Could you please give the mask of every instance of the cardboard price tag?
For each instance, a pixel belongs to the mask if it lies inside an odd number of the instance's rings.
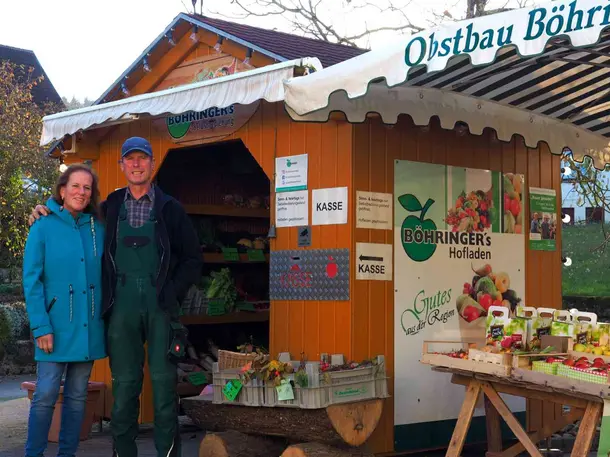
[[[191,384],[195,385],[196,386],[205,384],[208,382],[206,374],[203,372],[193,372],[188,375],[187,378]]]
[[[223,393],[228,400],[234,401],[240,391],[242,387],[242,383],[238,380],[231,380],[225,385],[223,389]]]
[[[266,260],[263,250],[257,249],[249,249],[247,252],[249,261],[257,262],[261,262]]]
[[[239,261],[240,259],[239,254],[237,248],[222,248],[222,252],[223,254],[224,260],[229,261]]]
[[[276,387],[276,390],[278,394],[278,400],[281,401],[294,400],[294,394],[292,386],[290,382],[286,380],[282,380],[281,385]]]

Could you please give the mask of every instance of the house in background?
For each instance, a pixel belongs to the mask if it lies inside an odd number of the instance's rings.
[[[34,101],[40,106],[48,102],[57,104],[63,108],[64,104],[60,96],[54,87],[35,54],[33,51],[4,45],[0,45],[0,61],[7,60],[16,65],[22,65],[26,67],[33,67],[32,77],[37,78],[42,75],[44,78],[41,83],[32,90]]]
[[[578,185],[577,174],[573,172],[562,175],[562,208],[561,212],[570,216],[569,225],[581,223],[597,223],[610,221],[610,212],[601,207],[597,207],[592,204],[583,197]],[[610,184],[610,171],[604,171],[599,173],[599,178],[605,182]],[[606,194],[606,199],[610,199],[610,187]],[[562,167],[569,166],[564,161]]]

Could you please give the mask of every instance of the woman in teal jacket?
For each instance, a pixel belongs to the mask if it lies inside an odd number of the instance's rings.
[[[103,321],[101,315],[101,270],[104,241],[104,228],[99,218],[99,194],[97,178],[89,166],[71,165],[59,178],[53,195],[46,204],[52,213],[32,226],[25,247],[23,270],[24,292],[31,330],[36,343],[37,383],[30,410],[27,442],[25,448],[26,457],[41,457],[47,446],[47,438],[63,375],[65,374],[64,391],[58,457],[73,457],[76,452],[86,404],[88,383],[94,360],[106,357]]]

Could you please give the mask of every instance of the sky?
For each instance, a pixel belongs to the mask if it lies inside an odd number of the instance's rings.
[[[137,59],[148,45],[155,40],[179,13],[192,11],[192,0],[105,0],[101,1],[81,0],[28,0],[22,1],[0,0],[0,44],[33,50],[59,94],[69,99],[75,97],[81,101],[87,98],[95,100]],[[357,32],[363,29],[365,22],[371,28],[376,26],[396,23],[399,18],[395,14],[383,16],[372,14],[370,10],[362,10],[347,16],[341,13],[346,0],[322,0],[334,8],[327,12],[339,29],[349,32]],[[412,22],[427,25],[434,21],[433,11],[440,12],[449,10],[455,18],[463,14],[465,0],[410,0],[407,8]],[[235,17],[238,12],[229,0],[204,0],[204,14],[225,19]],[[251,18],[235,20],[260,27],[273,28],[292,33],[290,23],[274,18]],[[393,32],[381,34],[368,41],[362,41],[360,45],[374,49],[402,38]],[[390,0],[401,6],[408,0]],[[213,11],[205,6],[214,4]],[[378,4],[388,0],[373,0]]]

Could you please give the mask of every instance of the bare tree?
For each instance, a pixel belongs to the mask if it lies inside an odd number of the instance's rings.
[[[225,0],[215,4],[219,11],[208,8],[210,14],[231,19],[241,20],[254,17],[259,18],[280,18],[288,23],[294,33],[325,41],[363,48],[368,47],[368,41],[371,36],[381,33],[409,34],[419,32],[442,21],[470,18],[511,10],[508,6],[509,2],[516,7],[524,6],[529,0],[506,0],[506,4],[497,9],[489,9],[490,0],[457,0],[452,7],[457,8],[465,2],[463,13],[455,18],[448,9],[441,13],[434,11],[422,11],[421,6],[414,4],[412,0]],[[426,12],[429,19],[413,19],[414,15],[422,16]],[[193,11],[197,11],[196,0],[193,0]],[[233,14],[227,13],[227,8],[235,10]],[[349,19],[358,16],[358,22]]]

